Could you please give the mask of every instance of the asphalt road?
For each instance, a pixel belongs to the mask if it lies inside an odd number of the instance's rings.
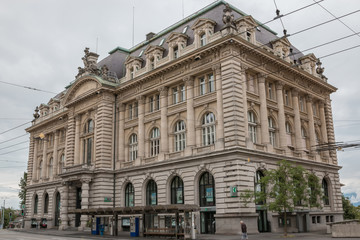
[[[118,239],[133,240],[143,240],[147,239],[154,240],[164,240],[165,238],[157,239],[159,238],[145,238],[141,237],[137,238],[132,238],[128,236],[128,233],[124,233],[119,236],[115,237],[109,236],[93,236],[88,233],[73,231],[42,230],[28,231],[0,230],[0,240],[67,240],[78,240],[101,239],[113,239],[120,240]],[[334,240],[329,234],[314,232],[316,233],[290,233],[287,239],[292,240]],[[282,234],[270,233],[264,233],[260,234],[249,234],[249,240],[283,240],[285,239]],[[199,235],[197,239],[202,240],[237,240],[241,239],[241,235]],[[359,240],[360,238],[335,238],[335,240],[347,240],[355,239]]]

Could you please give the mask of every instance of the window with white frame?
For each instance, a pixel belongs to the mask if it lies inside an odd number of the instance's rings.
[[[215,82],[213,74],[208,74],[199,78],[199,94],[202,95],[207,94],[205,93],[210,93],[215,91]]]
[[[206,44],[206,34],[204,31],[200,36],[200,46],[205,46]]]
[[[131,67],[130,70],[130,79],[133,79],[134,77],[134,67]]]
[[[128,106],[128,118],[131,120],[133,116],[133,106],[134,105],[130,104]]]
[[[179,101],[179,97],[178,88],[176,87],[172,89],[173,100],[173,104],[177,104]]]
[[[251,32],[247,31],[246,33],[246,37],[247,41],[251,42]]]
[[[256,143],[257,141],[257,128],[256,117],[253,111],[248,111],[248,127],[249,137],[251,141],[251,142]]]
[[[159,128],[153,128],[150,135],[150,156],[157,156],[159,154],[160,150],[160,133]]]
[[[313,115],[316,116],[318,115],[317,106],[317,105],[315,102],[312,106],[313,110]]]
[[[274,99],[273,88],[273,84],[274,83],[268,82],[268,98],[270,99]]]
[[[284,103],[286,106],[290,106],[290,101],[289,90],[284,90]]]
[[[83,147],[83,163],[90,164],[91,164],[93,155],[93,145],[94,127],[94,121],[91,119],[89,119],[85,125],[84,128],[83,137],[82,135]]]
[[[153,96],[150,96],[149,99],[149,112],[153,112],[160,109],[160,96],[161,95],[157,94]]]
[[[214,144],[215,142],[215,115],[211,112],[207,113],[203,116],[202,125],[203,146]]]
[[[175,151],[181,151],[185,149],[186,145],[186,141],[185,126],[185,122],[183,121],[178,121],[175,126],[174,135],[175,135],[174,138]]]
[[[268,118],[269,135],[269,139],[270,143],[272,146],[276,146],[276,131],[274,122],[273,118],[269,117]]]
[[[179,89],[180,87],[180,102],[186,101],[185,100],[186,96],[185,95],[185,86],[184,85],[180,85]]]
[[[130,137],[129,142],[129,160],[132,161],[136,160],[138,152],[138,145],[137,136],[136,134],[132,134]]]

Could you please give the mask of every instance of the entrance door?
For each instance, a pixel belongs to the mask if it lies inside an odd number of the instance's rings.
[[[268,232],[269,230],[267,222],[268,222],[267,219],[267,211],[265,210],[259,210],[255,211],[259,214],[258,217],[258,231],[261,232]]]
[[[214,214],[215,216],[215,212],[201,212],[200,220],[201,222],[201,233],[204,234],[215,234],[216,230],[216,226],[215,219]]]
[[[59,226],[60,210],[60,194],[58,191],[56,195],[55,208],[55,226]]]
[[[81,196],[82,190],[81,188],[77,188],[76,191],[76,209],[81,209]],[[81,222],[80,220],[81,216],[81,214],[80,213],[76,213],[75,216],[75,227],[79,227]]]

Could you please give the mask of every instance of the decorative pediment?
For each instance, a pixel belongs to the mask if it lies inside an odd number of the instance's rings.
[[[155,45],[148,45],[148,46],[145,50],[144,52],[146,56],[147,55],[156,54],[160,52],[161,53],[162,53],[166,50],[163,47]]]
[[[80,99],[81,98],[93,92],[96,92],[102,86],[100,82],[91,76],[90,78],[84,78],[77,81],[69,88],[65,96],[64,103],[64,105],[78,98]]]
[[[130,66],[139,66],[141,67],[143,60],[143,59],[139,57],[129,56],[128,56],[125,62],[125,65]]]
[[[167,43],[176,42],[187,42],[187,39],[190,37],[187,35],[182,33],[172,32],[169,36],[166,41]]]
[[[194,30],[196,29],[203,28],[214,27],[216,24],[216,22],[210,19],[204,18],[199,18],[199,20],[198,18],[194,24],[193,24],[191,28]]]
[[[238,29],[241,26],[251,27],[254,28],[258,25],[254,19],[251,15],[247,15],[249,16],[245,16],[240,18],[236,20],[235,19],[235,23]]]
[[[317,60],[316,56],[312,53],[311,53],[309,54],[308,54],[299,58],[299,60],[303,62],[304,61],[309,61],[316,62]]]
[[[285,37],[284,37],[271,41],[273,48],[280,47],[286,47],[290,48],[291,44],[287,38]]]

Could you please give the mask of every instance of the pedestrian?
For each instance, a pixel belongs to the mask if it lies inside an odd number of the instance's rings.
[[[242,221],[240,221],[241,227],[242,235],[241,239],[246,239],[246,240],[248,239],[247,232],[247,228],[246,224]]]

